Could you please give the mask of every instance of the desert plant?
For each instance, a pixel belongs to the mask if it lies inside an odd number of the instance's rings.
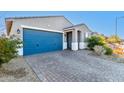
[[[110,47],[106,46],[104,46],[105,51],[106,49],[105,55],[112,55],[113,51]]]
[[[102,46],[96,45],[94,48],[95,53],[98,55],[104,55],[106,52],[105,48]]]
[[[94,35],[96,36],[91,36],[91,37],[86,39],[86,42],[89,44],[87,45],[89,49],[93,50],[96,45],[103,46],[105,45],[105,38],[104,37],[99,35]]]
[[[21,40],[17,39],[8,38],[4,37],[0,37],[0,66],[4,63],[8,62],[13,58],[18,56],[18,53],[17,49],[21,47],[21,42],[22,44]]]
[[[102,46],[96,45],[94,48],[95,53],[99,55],[105,55],[103,54],[108,55],[112,55],[113,51],[110,47],[106,46]]]
[[[111,35],[113,36],[110,36],[107,40],[108,43],[120,43],[121,42],[121,38],[120,37],[116,35]]]

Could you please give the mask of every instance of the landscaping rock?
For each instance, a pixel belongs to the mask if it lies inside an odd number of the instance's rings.
[[[23,57],[18,57],[20,58],[16,58],[12,60],[8,63],[3,64],[1,68],[0,69],[0,81],[3,82],[13,82],[11,81],[16,82],[18,82],[16,81],[21,82],[38,82],[39,80],[37,76],[36,75],[25,61]]]

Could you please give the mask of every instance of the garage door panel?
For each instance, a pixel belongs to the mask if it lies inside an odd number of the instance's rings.
[[[24,33],[23,31],[24,35],[23,37],[24,41],[23,39],[24,43],[24,55],[29,55],[34,54],[47,52],[59,50],[62,50],[63,37],[62,33],[49,32],[45,31],[34,30],[28,29],[24,29]]]

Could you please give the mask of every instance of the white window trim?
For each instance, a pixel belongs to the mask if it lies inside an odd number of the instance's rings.
[[[63,31],[55,30],[48,29],[35,27],[23,25],[21,25],[22,28],[26,28],[30,29],[41,30],[52,32],[65,33]]]

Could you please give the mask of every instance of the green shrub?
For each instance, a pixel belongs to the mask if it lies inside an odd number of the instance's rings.
[[[91,36],[91,37],[86,39],[86,41],[88,44],[89,49],[93,50],[93,49],[96,45],[103,46],[105,45],[105,38],[103,36],[97,35],[95,36]]]
[[[17,49],[21,47],[21,42],[22,44],[21,40],[17,39],[8,38],[4,37],[0,37],[0,66],[4,63],[8,62],[13,58],[18,56],[18,53]]]
[[[105,55],[112,55],[113,51],[112,49],[107,46],[104,46],[105,50],[106,50]]]

